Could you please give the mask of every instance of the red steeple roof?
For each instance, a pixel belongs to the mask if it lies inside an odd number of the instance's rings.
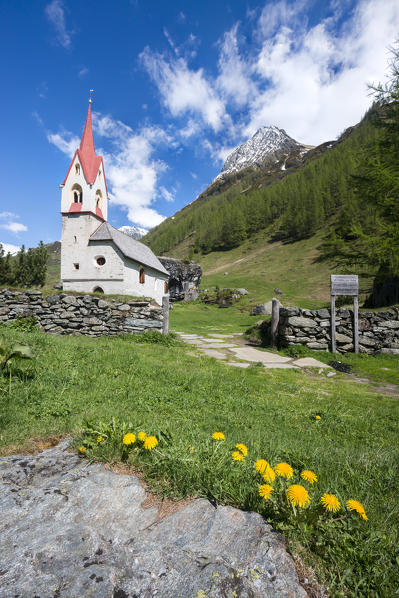
[[[93,136],[91,114],[91,100],[90,100],[84,129],[79,149],[76,150],[69,169],[64,181],[65,184],[71,168],[77,154],[82,165],[83,172],[86,180],[89,184],[94,184],[100,166],[103,162],[102,157],[95,154],[94,140]],[[106,187],[106,182],[104,170],[104,165],[103,168],[103,174]]]

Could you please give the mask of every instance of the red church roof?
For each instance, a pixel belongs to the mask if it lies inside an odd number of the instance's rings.
[[[93,136],[91,114],[91,101],[89,105],[84,129],[79,149],[76,150],[64,181],[64,185],[74,162],[77,153],[81,164],[86,181],[90,184],[94,184],[101,164],[103,173],[106,188],[107,188],[102,157],[95,154],[94,140]]]

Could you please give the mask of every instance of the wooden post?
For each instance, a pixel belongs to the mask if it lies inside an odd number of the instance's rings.
[[[279,302],[276,298],[272,298],[272,308],[271,331],[271,345],[276,347],[277,343],[278,332],[279,316]]]
[[[163,315],[163,328],[162,333],[164,334],[168,334],[169,330],[169,295],[165,295],[162,299]]]
[[[331,295],[331,352],[336,353],[336,332],[335,313],[335,295]]]
[[[359,336],[358,315],[358,297],[356,294],[354,297],[354,322],[353,327],[354,347],[355,353],[359,353]]]

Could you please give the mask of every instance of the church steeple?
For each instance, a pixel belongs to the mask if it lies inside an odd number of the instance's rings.
[[[107,204],[108,196],[103,161],[101,156],[96,155],[92,127],[91,105],[92,101],[90,96],[86,119],[82,136],[79,148],[76,150],[63,185],[62,202],[61,213],[93,213],[102,220],[107,220]]]

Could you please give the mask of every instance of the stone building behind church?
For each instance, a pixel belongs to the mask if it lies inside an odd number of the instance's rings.
[[[80,146],[75,153],[62,186],[61,209],[62,219],[61,258],[61,277],[63,289],[81,292],[103,292],[107,294],[121,294],[150,297],[160,304],[164,295],[168,292],[168,272],[149,247],[116,229],[107,222],[108,208],[108,194],[103,159],[95,153],[91,116],[91,99]]]

